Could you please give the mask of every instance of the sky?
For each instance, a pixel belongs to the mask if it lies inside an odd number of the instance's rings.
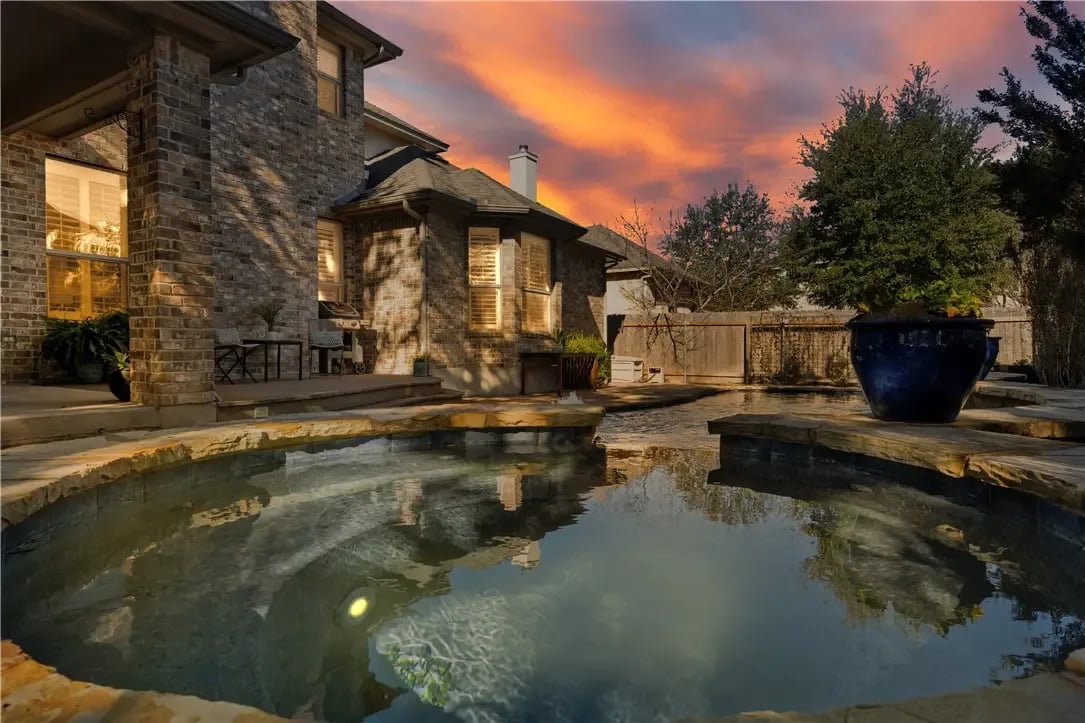
[[[583,224],[604,223],[616,229],[618,217],[631,211],[634,202],[657,217],[734,183],[754,182],[781,209],[790,202],[807,173],[797,162],[799,135],[812,136],[840,114],[837,98],[843,88],[900,87],[910,63],[929,62],[959,107],[973,107],[978,88],[1002,85],[997,73],[1006,65],[1030,87],[1044,89],[1030,56],[1035,42],[1025,31],[1017,2],[734,2],[730,3],[656,2],[467,3],[355,2],[333,0],[335,5],[404,49],[403,57],[366,71],[366,98],[450,144],[445,157],[457,166],[478,168],[501,181],[508,182],[508,155],[524,142],[539,155],[539,201]],[[991,146],[1003,139],[994,128],[984,138]],[[1074,13],[1085,16],[1085,3],[1071,3]]]

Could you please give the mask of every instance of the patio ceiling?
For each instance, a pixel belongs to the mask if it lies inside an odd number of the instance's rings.
[[[128,59],[148,46],[155,33],[169,34],[210,56],[212,74],[230,74],[294,48],[299,39],[227,2],[7,2],[0,4],[0,68],[2,133],[25,129],[56,138],[71,137],[103,124],[125,107],[127,96]]]

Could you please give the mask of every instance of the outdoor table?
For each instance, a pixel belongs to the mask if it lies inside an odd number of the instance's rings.
[[[245,338],[242,341],[247,344],[258,344],[263,347],[264,355],[264,381],[268,382],[269,352],[269,346],[276,346],[276,379],[281,379],[281,351],[283,346],[297,346],[299,351],[298,360],[298,379],[301,380],[303,368],[302,357],[302,341],[298,339]]]

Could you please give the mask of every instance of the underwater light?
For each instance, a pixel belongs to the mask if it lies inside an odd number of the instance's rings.
[[[375,590],[370,587],[357,588],[346,596],[338,608],[336,614],[336,621],[342,625],[354,625],[363,620],[372,608]]]

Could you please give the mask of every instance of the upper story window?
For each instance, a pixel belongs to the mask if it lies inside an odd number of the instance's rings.
[[[521,235],[521,252],[523,260],[523,331],[537,333],[550,333],[551,271],[551,260],[550,243],[548,239],[525,233]]]
[[[317,43],[317,94],[318,108],[327,113],[338,116],[343,116],[343,51],[342,47],[329,40],[318,36]]]
[[[318,219],[317,233],[318,239],[318,300],[325,301],[345,301],[344,294],[343,271],[343,228],[341,223],[323,219]]]
[[[501,243],[499,228],[469,228],[468,251],[469,318],[469,327],[474,330],[499,330],[501,325],[500,253]]]
[[[127,309],[128,258],[126,216],[127,210],[126,174],[48,158],[45,163],[47,301],[48,315],[55,318],[82,319],[110,311]]]

